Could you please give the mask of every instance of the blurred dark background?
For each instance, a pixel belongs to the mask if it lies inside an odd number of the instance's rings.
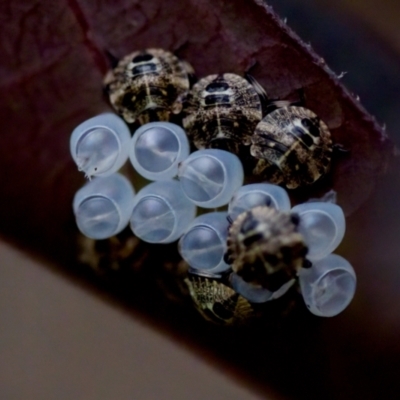
[[[271,351],[271,366],[252,365],[252,356],[244,358],[242,364],[229,354],[235,349],[246,354],[241,340],[252,340],[246,333],[227,333],[205,325],[194,315],[185,322],[190,325],[181,336],[173,324],[180,327],[184,314],[167,305],[165,320],[160,329],[154,317],[122,307],[115,298],[57,272],[57,267],[41,260],[44,268],[2,245],[0,256],[0,355],[0,399],[30,399],[179,399],[209,397],[217,399],[251,398],[248,390],[254,390],[254,398],[317,399],[398,399],[400,391],[398,377],[400,373],[400,277],[399,258],[400,221],[398,207],[400,192],[400,178],[398,166],[394,161],[385,176],[377,178],[377,186],[369,200],[349,219],[345,242],[338,251],[353,263],[359,278],[357,295],[352,304],[341,316],[323,321],[301,314],[281,330],[272,333],[267,340],[277,339],[278,346],[268,342],[259,351]],[[336,74],[345,72],[342,81],[387,130],[390,137],[399,145],[400,75],[400,3],[395,0],[308,0],[272,0],[268,2],[296,33],[319,53]],[[291,350],[303,346],[292,360]],[[196,334],[196,326],[201,330],[192,342],[188,337]],[[226,336],[226,344],[219,349],[215,348]],[[258,368],[262,371],[256,377],[249,374]],[[162,335],[154,332],[155,327],[161,330]]]

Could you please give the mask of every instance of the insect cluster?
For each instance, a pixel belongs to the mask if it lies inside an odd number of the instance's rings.
[[[235,74],[227,73],[204,77],[192,86],[193,70],[190,65],[164,50],[149,49],[126,55],[106,77],[105,84],[110,102],[122,119],[113,113],[101,114],[77,126],[71,136],[71,153],[79,169],[93,179],[77,192],[73,205],[77,225],[83,234],[94,239],[105,239],[117,234],[129,224],[136,237],[151,243],[169,243],[179,240],[178,251],[189,266],[186,282],[196,307],[206,319],[227,325],[241,323],[257,315],[257,305],[279,298],[292,288],[299,288],[310,312],[322,316],[334,316],[346,308],[354,295],[356,280],[352,266],[340,256],[331,254],[341,242],[345,229],[345,219],[340,206],[325,202],[310,202],[291,207],[288,193],[279,184],[291,189],[313,183],[328,171],[331,159],[332,143],[328,127],[311,110],[282,101],[269,101],[261,86],[251,77],[244,78]],[[136,193],[129,180],[117,172],[128,159],[136,172],[152,182]],[[250,172],[261,180],[260,184],[245,184]],[[198,207],[215,211],[198,213]]]

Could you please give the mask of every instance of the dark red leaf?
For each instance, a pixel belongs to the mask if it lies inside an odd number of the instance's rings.
[[[0,25],[2,29],[0,40],[0,85],[2,92],[0,103],[0,118],[2,125],[0,140],[0,181],[2,197],[0,212],[0,230],[4,235],[57,260],[73,263],[76,259],[76,231],[71,210],[72,195],[84,181],[69,156],[69,134],[78,123],[108,108],[101,95],[102,78],[107,68],[106,51],[119,57],[138,48],[156,47],[168,49],[191,62],[199,76],[219,72],[243,72],[249,70],[273,98],[293,97],[298,89],[304,89],[307,106],[321,116],[331,129],[334,140],[351,152],[335,162],[330,180],[338,194],[340,204],[350,213],[357,209],[369,196],[376,178],[385,168],[392,151],[392,146],[376,122],[340,83],[337,77],[311,48],[303,43],[261,0],[195,0],[177,1],[101,0],[17,1],[5,0],[0,3]],[[316,352],[321,349],[312,325],[295,339],[287,332],[285,338],[277,338],[278,347],[263,342],[263,332],[255,332],[254,343],[248,347],[249,356],[243,348],[234,357],[227,346],[221,348],[220,354],[251,372],[255,372],[254,362],[265,360],[257,354],[257,350],[270,352],[277,368],[275,375],[272,366],[259,366],[255,379],[284,384],[286,373],[299,384],[306,374],[301,369],[302,358],[314,358],[305,362],[308,368],[320,369],[317,376],[328,381],[317,384],[321,391],[329,389],[327,364],[324,360],[299,349],[302,345]],[[288,364],[291,356],[285,353],[285,340],[296,343],[294,366],[279,365],[280,355]],[[220,332],[213,344],[223,344],[224,337]],[[252,341],[248,333],[242,339]],[[149,306],[153,313],[157,313],[156,307]],[[369,322],[364,316],[363,327]],[[342,338],[340,343],[350,343]]]

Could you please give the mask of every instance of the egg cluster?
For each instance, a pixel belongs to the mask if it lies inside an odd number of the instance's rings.
[[[344,310],[355,294],[356,280],[354,270],[344,258],[332,253],[342,241],[345,231],[345,218],[340,206],[326,202],[309,202],[292,207],[287,192],[281,187],[271,183],[244,184],[245,178],[242,162],[231,148],[239,149],[226,137],[209,140],[218,146],[207,146],[191,153],[190,135],[179,125],[165,121],[143,123],[131,136],[130,129],[122,118],[112,113],[104,113],[85,121],[75,128],[71,136],[70,147],[71,155],[80,170],[91,180],[77,192],[72,203],[78,228],[85,235],[96,240],[105,239],[117,234],[129,225],[135,236],[148,243],[171,243],[177,241],[179,253],[189,266],[191,275],[217,281],[223,276],[228,276],[231,288],[251,303],[262,303],[281,297],[297,282],[309,311],[319,316],[334,316]],[[151,56],[135,53],[132,65],[124,58],[124,67],[137,72],[140,77],[161,68]],[[231,94],[223,79],[214,78],[208,86],[206,102],[228,102]],[[122,115],[136,115],[126,96],[134,103],[136,87],[118,86],[118,110],[123,109]],[[150,182],[136,193],[130,181],[117,171],[129,161],[138,174]],[[156,97],[160,105],[164,91],[160,89]],[[308,140],[301,128],[296,126],[298,134]],[[228,125],[232,122],[225,118],[217,122]],[[266,136],[270,150],[274,147],[270,137]],[[200,117],[197,111],[196,120],[190,121],[193,126]],[[208,128],[212,129],[212,120],[207,120]],[[153,59],[153,71],[147,64]],[[115,76],[107,80],[115,85]],[[294,263],[287,261],[295,255]],[[152,115],[147,109],[146,118]],[[177,93],[171,97],[176,100]]]

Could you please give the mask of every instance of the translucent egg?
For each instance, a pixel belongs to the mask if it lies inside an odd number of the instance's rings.
[[[151,243],[170,243],[176,240],[183,234],[195,217],[196,213],[196,206],[185,197],[183,193],[179,182],[175,180],[167,180],[154,182],[141,189],[135,197],[133,207],[130,223],[131,228],[135,235],[144,241]]]
[[[129,129],[123,120],[115,114],[109,113],[105,113],[87,120],[76,127],[72,133],[70,140],[70,151],[72,156],[80,171],[83,171],[88,178],[93,176],[102,177],[108,176],[119,170],[128,158],[129,145],[131,137]]]
[[[242,165],[238,157],[231,153],[223,150],[215,149],[198,150],[192,154],[179,166],[178,176],[185,194],[192,202],[199,206],[206,208],[215,208],[227,204],[236,190],[243,184],[244,174]]]
[[[345,217],[341,208],[335,204],[322,202],[311,202],[298,205],[292,208],[292,212],[298,214],[300,218],[299,231],[303,235],[309,250],[307,257],[310,261],[322,259],[335,250],[342,240],[344,236],[346,226]]]
[[[286,191],[282,188],[276,185],[265,183],[260,183],[258,184],[251,184],[240,187],[238,191],[236,191],[229,203],[228,212],[229,215],[232,220],[236,219],[238,215],[257,206],[267,206],[284,211],[289,211],[291,206],[289,197]]]
[[[134,190],[130,182],[125,177],[117,173],[115,173],[107,177],[93,179],[76,192],[73,202],[73,208],[79,230],[86,236],[93,239],[106,239],[122,231],[127,225],[133,208]]]
[[[189,143],[185,131],[177,125],[167,122],[153,122],[141,126],[134,134],[131,141],[129,153],[130,161],[137,172],[147,179],[152,180],[163,180],[171,178],[177,175],[179,163],[188,157],[190,150]]]
[[[230,274],[230,281],[233,289],[244,297],[251,302],[256,303],[261,303],[265,302],[279,298],[285,294],[292,287],[295,282],[295,279],[292,279],[284,284],[277,290],[274,292],[272,292],[262,286],[249,283],[243,280],[241,277],[234,273]]]
[[[182,257],[189,265],[192,269],[206,271],[210,273],[216,273],[228,270],[230,266],[224,262],[223,258],[226,251],[226,243],[229,224],[227,220],[227,213],[223,212],[213,212],[201,215],[192,222],[185,233],[180,240],[178,248]]]
[[[251,302],[256,303],[263,303],[268,301],[272,299],[272,292],[260,286],[249,283],[243,280],[241,277],[234,273],[230,274],[230,281],[233,289],[238,293]]]
[[[301,269],[299,273],[299,280],[302,294],[305,302],[310,311],[317,316],[330,317],[337,315],[345,309],[354,297],[356,286],[356,276],[352,267],[348,261],[339,255],[331,254],[324,258],[313,263],[312,267],[305,269]]]

